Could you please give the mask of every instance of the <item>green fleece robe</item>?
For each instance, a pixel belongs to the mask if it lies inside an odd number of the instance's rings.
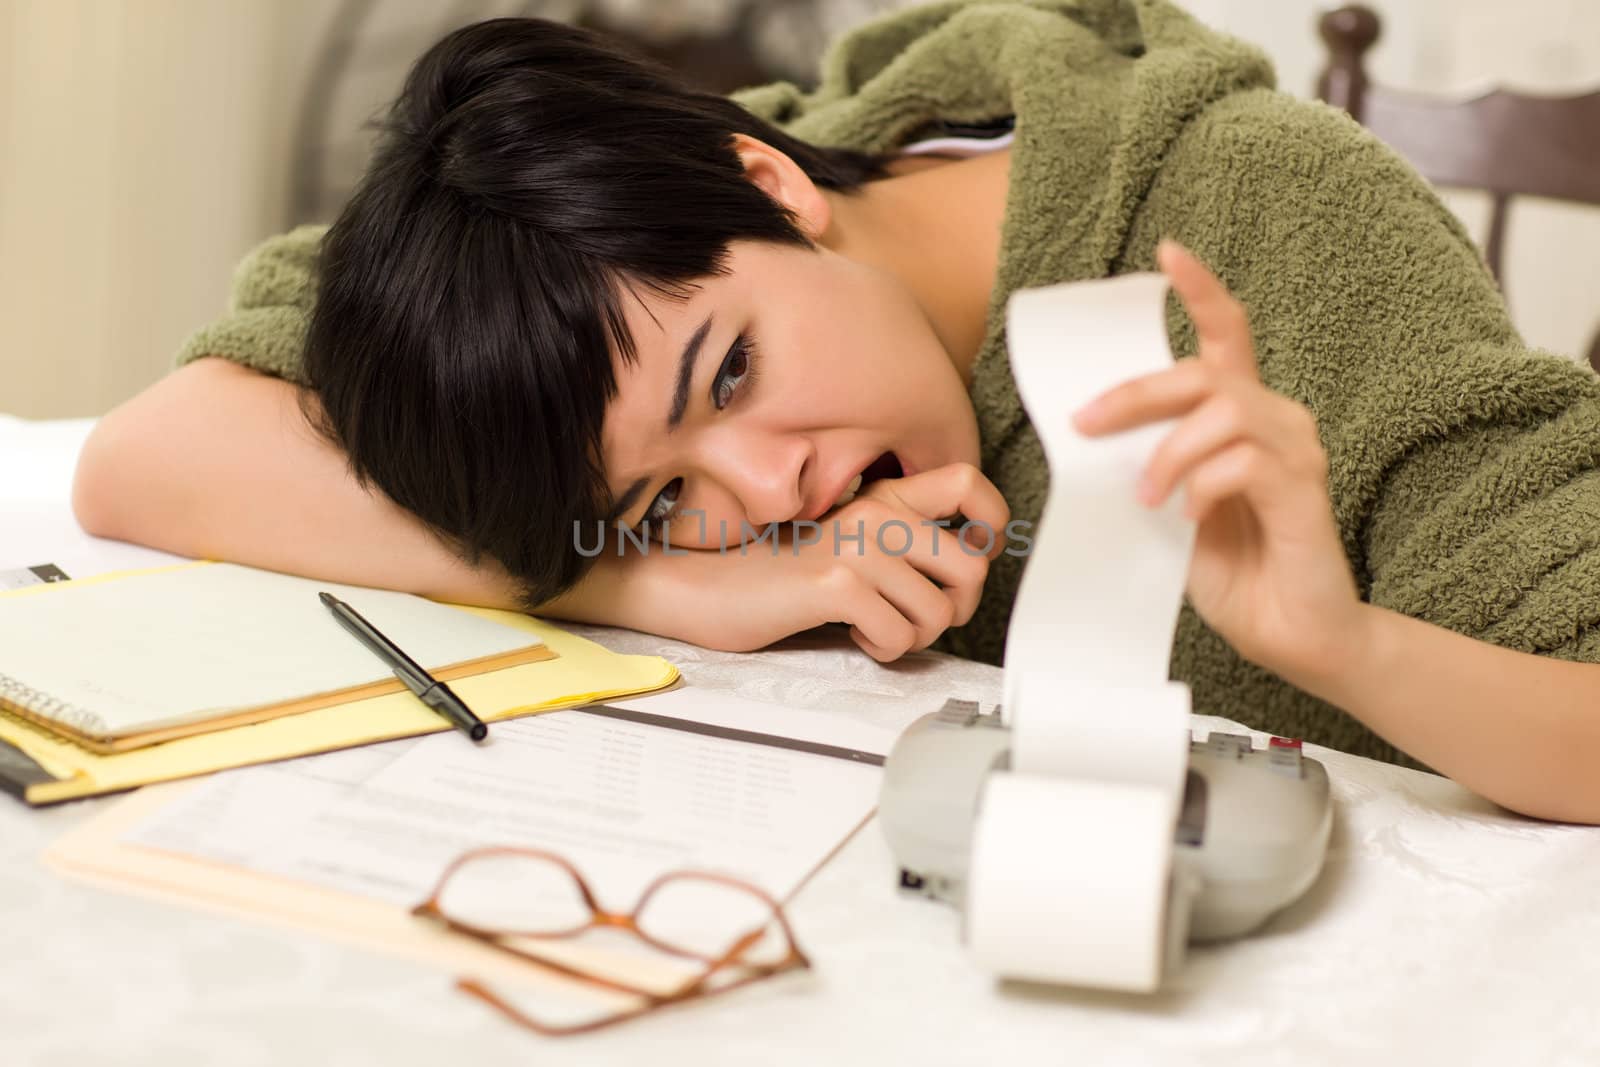
[[[1000,264],[970,392],[980,425],[982,464],[1020,519],[1036,520],[1047,488],[1046,466],[1009,374],[1002,309],[1014,289],[1153,268],[1157,239],[1174,236],[1208,263],[1249,310],[1264,383],[1312,409],[1329,461],[1329,492],[1346,553],[1365,599],[1482,640],[1556,658],[1600,662],[1600,382],[1586,366],[1524,346],[1478,253],[1457,221],[1409,168],[1340,111],[1273,92],[1271,66],[1257,50],[1208,29],[1162,0],[1003,0],[941,4],[894,14],[846,36],[826,56],[820,88],[808,94],[782,83],[739,93],[742,104],[809,142],[889,153],[937,122],[1017,118]],[[1185,604],[1176,631],[1170,675],[1191,685],[1195,709],[1370,757],[1416,764],[1353,718],[1240,657]],[[192,339],[179,359],[217,353],[295,380],[320,230],[306,227],[259,249],[241,268],[232,315]],[[998,663],[1023,560],[1004,557],[994,565],[974,620],[943,638],[944,649]],[[1168,328],[1180,359],[1195,351],[1193,327],[1172,299]]]

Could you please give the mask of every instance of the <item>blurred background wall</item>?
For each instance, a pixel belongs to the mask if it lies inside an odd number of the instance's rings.
[[[256,241],[300,221],[326,221],[361,173],[369,143],[361,125],[395,92],[407,66],[432,41],[455,25],[499,14],[531,11],[624,33],[713,89],[780,76],[806,82],[824,40],[878,11],[906,5],[904,0],[552,0],[537,2],[407,0],[0,0],[0,412],[36,417],[100,414],[160,377],[185,336],[224,308],[232,266]],[[1600,3],[1588,0],[1373,0],[1386,24],[1368,69],[1380,85],[1465,94],[1498,82],[1530,91],[1564,93],[1600,87]],[[1532,342],[1570,355],[1586,348],[1600,315],[1600,212],[1523,200],[1509,227],[1507,287],[1517,323]],[[1188,0],[1187,7],[1206,21],[1264,46],[1278,65],[1281,88],[1308,97],[1324,59],[1314,21],[1327,4],[1304,0]],[[1446,198],[1481,238],[1487,198],[1447,193]]]

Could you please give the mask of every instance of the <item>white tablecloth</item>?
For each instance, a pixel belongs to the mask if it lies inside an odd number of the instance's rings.
[[[816,970],[591,1037],[553,1043],[526,1035],[451,988],[449,974],[300,934],[87,887],[46,871],[38,856],[54,837],[100,810],[107,800],[32,811],[0,795],[0,1063],[12,1067],[328,1064],[423,1065],[568,1061],[598,1064],[1216,1064],[1293,1063],[1600,1064],[1595,1004],[1600,970],[1600,830],[1542,824],[1506,813],[1442,779],[1310,747],[1329,769],[1338,807],[1327,871],[1310,893],[1258,936],[1231,946],[1196,951],[1172,988],[1151,998],[993,983],[972,969],[958,944],[958,916],[936,904],[897,895],[891,859],[874,822],[852,840],[795,901],[791,917]],[[999,670],[928,653],[880,667],[835,636],[797,638],[758,655],[724,655],[620,630],[576,628],[619,651],[661,653],[678,664],[691,684],[799,706],[845,708],[868,718],[905,705],[934,709],[947,695],[998,700]],[[55,561],[70,573],[150,563],[161,556],[85,537],[69,517],[66,486],[87,422],[31,424],[0,416],[0,569]]]

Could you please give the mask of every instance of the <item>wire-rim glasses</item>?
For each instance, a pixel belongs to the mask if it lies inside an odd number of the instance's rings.
[[[674,1004],[720,995],[762,979],[810,966],[778,902],[758,886],[714,872],[679,870],[660,875],[644,889],[631,911],[617,912],[602,907],[586,879],[563,857],[541,849],[495,846],[470,850],[453,860],[442,873],[427,899],[412,908],[412,913],[540,967],[586,984],[635,997],[637,1005],[579,1023],[558,1023],[529,1014],[475,979],[459,978],[456,987],[481,1000],[524,1027],[549,1037],[597,1031]],[[599,927],[622,929],[662,953],[701,964],[696,972],[664,993],[535,952],[526,942],[569,939]]]

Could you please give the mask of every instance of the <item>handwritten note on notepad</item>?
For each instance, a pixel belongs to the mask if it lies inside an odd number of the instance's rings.
[[[32,588],[0,596],[0,706],[91,746],[133,747],[226,725],[269,718],[400,688],[385,664],[342,630],[315,594],[323,589],[346,601],[437,677],[448,679],[553,656],[541,640],[525,631],[412,595],[306,579],[224,563],[200,563]]]

